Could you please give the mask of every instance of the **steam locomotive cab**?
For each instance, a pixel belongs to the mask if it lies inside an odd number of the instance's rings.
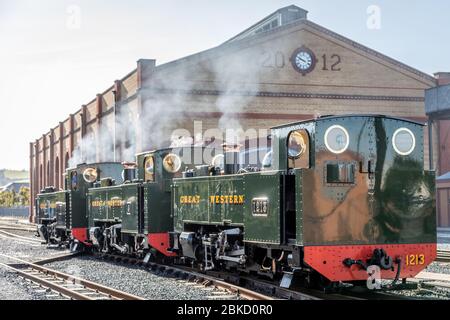
[[[293,176],[296,181],[285,189],[287,226],[283,227],[286,235],[292,235],[294,220],[291,214],[295,203],[295,238],[287,237],[285,243],[294,243],[302,250],[291,252],[289,269],[294,272],[312,269],[328,282],[366,280],[370,277],[388,279],[413,277],[434,260],[436,255],[436,228],[434,198],[434,172],[424,171],[423,136],[423,125],[409,121],[381,116],[343,116],[320,118],[313,122],[307,122],[274,128],[273,133],[278,144],[274,149],[275,166]]]
[[[386,279],[414,277],[436,258],[436,233],[434,172],[424,170],[423,125],[409,121],[381,116],[354,116],[349,117],[330,117],[317,120],[315,127],[312,165],[310,169],[298,171],[294,164],[299,187],[296,196],[301,197],[302,202],[297,211],[302,213],[302,242],[304,263],[331,281],[349,281],[366,280],[371,275]]]

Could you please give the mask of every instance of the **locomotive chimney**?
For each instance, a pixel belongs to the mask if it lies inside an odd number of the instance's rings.
[[[238,173],[239,169],[240,169],[239,156],[242,145],[238,144],[235,144],[226,143],[222,144],[224,156],[224,172],[226,175],[230,174],[234,174]]]
[[[122,165],[124,166],[123,175],[124,182],[132,182],[136,177],[136,163],[128,162],[123,162]]]

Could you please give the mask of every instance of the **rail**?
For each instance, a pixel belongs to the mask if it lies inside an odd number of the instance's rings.
[[[0,265],[18,274],[22,277],[52,290],[68,298],[76,300],[145,300],[144,298],[111,288],[100,284],[44,267],[40,265],[22,260],[8,255],[0,254],[0,257],[17,262],[13,264],[0,263]]]

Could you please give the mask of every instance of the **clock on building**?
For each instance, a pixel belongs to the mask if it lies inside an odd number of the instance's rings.
[[[305,75],[313,71],[315,67],[317,61],[315,56],[313,52],[309,49],[303,46],[296,50],[295,50],[291,58],[291,62],[295,70],[296,70],[304,75]]]

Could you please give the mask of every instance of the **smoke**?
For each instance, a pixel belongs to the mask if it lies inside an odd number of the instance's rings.
[[[221,93],[218,97],[216,103],[216,108],[223,114],[218,122],[218,127],[225,133],[224,140],[228,143],[237,143],[242,142],[244,131],[239,114],[246,110],[255,98],[255,93],[260,90],[260,66],[255,58],[258,54],[258,50],[247,50],[245,53],[239,52],[227,58],[221,60],[217,63],[212,63],[214,78],[217,85]]]
[[[113,143],[114,139],[113,134],[114,126],[110,118],[104,118],[105,121],[100,124],[100,126],[94,129],[91,127],[81,141],[74,150],[72,156],[69,161],[69,167],[75,167],[81,163],[89,163],[113,161],[114,157],[114,147]]]
[[[72,167],[84,162],[88,163],[110,161],[134,161],[136,153],[170,146],[177,147],[195,144],[200,146],[204,141],[203,135],[192,132],[188,126],[196,119],[190,114],[200,112],[217,112],[221,115],[217,124],[222,136],[218,140],[236,143],[242,142],[244,131],[239,115],[250,106],[260,88],[260,65],[255,57],[262,54],[259,50],[247,49],[220,56],[196,61],[195,56],[192,62],[188,60],[158,68],[144,84],[141,93],[142,111],[138,109],[137,101],[119,105],[116,110],[116,122],[113,118],[113,114],[104,117],[98,130],[90,130],[83,138],[74,151],[69,163]],[[217,95],[193,95],[190,90],[210,90],[220,93]],[[114,160],[114,149],[116,149],[116,156]],[[116,148],[113,147],[116,140]]]

